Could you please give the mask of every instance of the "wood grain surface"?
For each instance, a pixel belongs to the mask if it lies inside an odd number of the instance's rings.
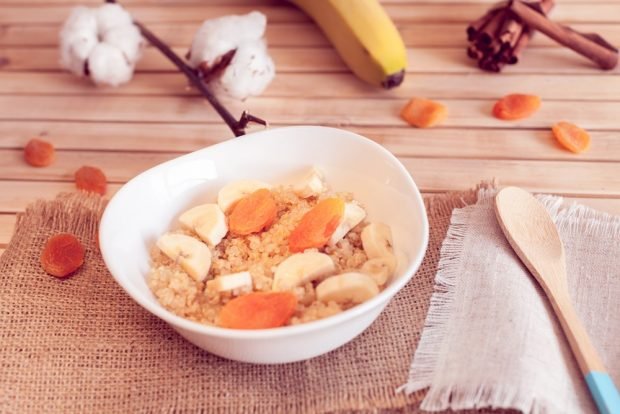
[[[373,138],[398,156],[425,194],[468,188],[482,180],[496,178],[503,184],[518,185],[532,191],[560,194],[605,211],[620,214],[620,70],[602,72],[581,57],[537,34],[518,65],[506,68],[502,74],[483,73],[465,56],[465,26],[485,11],[494,0],[385,0],[385,7],[395,21],[408,47],[409,65],[404,85],[390,92],[369,87],[351,74],[317,27],[303,14],[283,0],[124,0],[129,10],[181,54],[186,51],[194,33],[204,19],[258,9],[268,16],[267,36],[278,74],[263,96],[242,102],[225,102],[235,115],[246,109],[270,121],[272,127],[300,124],[319,124],[345,128]],[[17,214],[36,198],[51,198],[60,191],[73,191],[73,172],[84,163],[101,167],[110,180],[109,196],[139,172],[168,159],[231,138],[231,134],[212,109],[186,87],[188,82],[152,47],[147,48],[131,83],[116,89],[98,88],[59,69],[57,43],[60,25],[74,4],[99,5],[99,0],[0,0],[0,254],[11,238]],[[597,32],[616,45],[620,44],[620,0],[558,0],[551,17],[584,32]],[[397,114],[411,96],[424,96],[444,102],[450,114],[444,125],[430,131],[408,127]],[[489,115],[495,99],[510,92],[536,93],[543,98],[542,108],[534,117],[516,122],[502,122]],[[561,149],[551,136],[550,125],[561,120],[573,121],[592,132],[592,148],[578,156]],[[44,137],[57,147],[57,161],[49,168],[33,168],[23,163],[22,146],[34,136]]]

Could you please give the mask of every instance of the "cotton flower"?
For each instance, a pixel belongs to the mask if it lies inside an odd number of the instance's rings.
[[[140,57],[143,40],[139,30],[133,23],[130,14],[117,4],[107,3],[97,8],[75,7],[66,21],[60,33],[61,65],[73,73],[80,76],[87,75],[97,84],[116,86],[129,81],[132,77],[135,65]]]
[[[250,96],[260,95],[275,76],[275,69],[273,61],[268,53],[264,37],[266,25],[266,18],[262,13],[254,11],[246,15],[232,15],[205,21],[194,37],[188,58],[191,67],[200,69],[205,75],[209,75],[209,71],[218,66],[229,52],[234,53],[228,65],[212,79],[206,76],[215,93],[228,95],[234,98],[243,100]]]

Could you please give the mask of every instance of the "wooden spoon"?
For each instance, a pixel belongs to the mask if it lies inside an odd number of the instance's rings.
[[[568,291],[564,248],[556,227],[544,206],[527,191],[514,187],[507,187],[500,191],[495,197],[495,212],[503,233],[516,253],[541,286],[550,301],[568,341],[600,413],[620,413],[620,395],[611,378],[605,369],[571,303]]]

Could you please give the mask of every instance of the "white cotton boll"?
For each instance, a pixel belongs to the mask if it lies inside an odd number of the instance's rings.
[[[275,66],[273,61],[267,52],[266,46],[263,40],[255,40],[239,45],[233,58],[220,77],[217,81],[213,82],[216,93],[229,95],[234,98],[243,100],[250,96],[256,96],[261,94],[275,76]]]
[[[119,5],[112,3],[106,3],[96,9],[96,16],[99,35],[102,36],[111,29],[118,26],[124,26],[133,25],[132,16]]]
[[[138,28],[134,24],[119,26],[114,27],[106,32],[103,36],[102,41],[117,48],[123,53],[129,62],[134,63],[138,60],[141,54],[142,37]]]
[[[194,37],[190,52],[190,65],[195,68],[203,62],[207,62],[210,65],[217,61],[220,57],[231,50],[236,49],[239,45],[248,41],[257,40],[262,38],[265,32],[266,24],[266,16],[256,10],[245,15],[236,15],[226,16],[205,21],[200,28]]]
[[[93,83],[117,86],[130,80],[133,74],[135,64],[140,57],[143,40],[139,29],[133,23],[131,15],[123,9],[120,5],[108,3],[97,8],[75,7],[64,24],[60,34],[61,64],[75,74],[84,75],[86,67]]]
[[[65,22],[61,33],[69,31],[85,29],[92,30],[96,35],[97,31],[97,21],[95,13],[92,9],[85,7],[81,6],[77,6],[72,9],[71,13]]]
[[[97,24],[94,12],[90,9],[85,7],[75,7],[66,21],[60,33],[61,65],[75,74],[82,76],[84,73],[84,63],[98,41],[97,32]]]
[[[130,80],[133,73],[133,65],[128,62],[120,49],[106,43],[98,43],[88,58],[88,66],[91,79],[97,84],[102,84],[106,85],[117,86]]]
[[[88,57],[98,42],[97,36],[86,30],[69,33],[62,37],[60,42],[61,48],[61,65],[73,73],[80,76],[84,75],[84,65]]]

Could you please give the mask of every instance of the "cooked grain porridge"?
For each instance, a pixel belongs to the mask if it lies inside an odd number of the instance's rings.
[[[320,174],[314,169],[300,184],[293,186],[278,186],[255,189],[261,185],[246,185],[249,181],[231,183],[232,187],[247,188],[227,198],[225,188],[220,191],[217,204],[202,205],[181,215],[179,227],[162,236],[151,250],[152,264],[147,284],[161,305],[175,314],[203,324],[242,329],[257,329],[304,323],[335,315],[378,294],[385,286],[396,265],[392,250],[390,229],[382,223],[369,223],[362,205],[356,202],[353,194],[329,191]],[[312,178],[315,185],[302,185]]]

